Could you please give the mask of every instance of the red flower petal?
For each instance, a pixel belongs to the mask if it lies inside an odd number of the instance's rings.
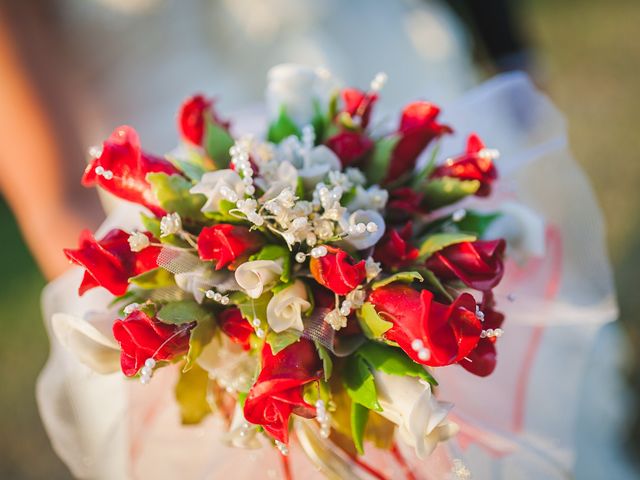
[[[348,166],[355,163],[361,159],[372,150],[374,144],[372,140],[363,133],[348,131],[343,131],[326,140],[326,144],[339,158],[343,167]]]
[[[114,295],[121,295],[125,293],[128,287],[130,278],[157,267],[157,258],[161,248],[153,246],[148,247],[137,253],[131,251],[128,242],[129,233],[115,229],[109,232],[99,241],[94,238],[89,230],[81,231],[78,249],[65,249],[64,253],[72,262],[87,269],[79,289],[80,295],[97,286],[102,286],[108,290]],[[151,239],[151,234],[146,235]]]
[[[365,261],[361,261],[357,263],[344,251],[340,249],[332,247],[327,247],[328,253],[324,257],[316,258],[312,258],[310,262],[310,269],[313,276],[318,283],[339,295],[345,295],[350,292],[363,282],[366,277]]]
[[[459,279],[468,287],[483,291],[488,291],[497,285],[500,281],[504,272],[503,257],[506,246],[505,240],[463,242],[449,246],[435,253],[427,260],[426,265],[433,273],[443,280],[452,280]]]
[[[201,95],[194,95],[186,100],[181,106],[178,115],[178,124],[180,132],[183,138],[196,145],[201,146],[203,142],[204,133],[207,119],[219,125],[228,130],[229,126],[229,122],[221,120],[217,115],[213,107],[214,101]]]
[[[177,325],[167,325],[139,310],[135,310],[123,320],[117,320],[113,326],[113,333],[114,337],[121,347],[121,366],[123,373],[127,376],[133,376],[138,372],[148,358],[152,358],[158,361],[167,361],[184,354],[188,351],[190,331],[196,323]]]
[[[146,180],[146,174],[154,172],[162,172],[170,174],[181,174],[171,163],[164,159],[147,154],[141,150],[138,135],[132,127],[122,126],[117,128],[103,144],[101,155],[90,163],[85,170],[82,180],[83,186],[91,186],[98,185],[119,198],[145,206],[156,215],[160,216],[166,213],[160,206],[151,189],[150,185]],[[107,178],[103,175],[98,175],[96,171],[97,168],[111,172],[112,178]]]
[[[313,343],[306,339],[301,340],[285,348],[277,354],[273,355],[270,345],[266,342],[262,351],[262,370],[247,396],[244,407],[244,414],[247,421],[263,426],[266,432],[276,439],[283,443],[288,444],[288,426],[289,418],[292,413],[309,418],[315,416],[315,408],[303,400],[303,385],[320,379],[321,363]]]
[[[245,258],[254,253],[264,244],[263,240],[260,234],[251,231],[246,227],[229,224],[218,224],[213,226],[203,228],[198,238],[197,242],[199,255],[202,260],[210,260],[216,262],[215,269],[220,270],[240,258]]]
[[[412,222],[407,222],[402,230],[389,230],[376,246],[374,253],[374,259],[388,268],[396,268],[405,267],[412,264],[417,258],[419,254],[419,250],[409,243],[412,236]]]
[[[436,120],[441,110],[436,106],[427,102],[414,102],[406,106],[402,113],[398,134],[400,138],[393,151],[385,182],[391,182],[414,169],[418,157],[433,139],[437,138],[446,133],[452,133],[451,128],[445,125],[439,124]]]
[[[225,310],[219,314],[219,320],[222,330],[232,341],[241,345],[245,350],[249,350],[250,346],[250,337],[254,330],[252,326],[242,316],[241,311],[237,308],[233,307]]]
[[[458,362],[468,355],[476,346],[480,338],[481,324],[475,314],[475,301],[470,294],[461,294],[450,306],[433,301],[433,294],[427,290],[418,292],[404,284],[392,284],[373,291],[369,299],[383,319],[393,323],[393,327],[384,334],[385,339],[395,342],[416,362],[431,366],[443,366]],[[421,359],[411,343],[419,339],[430,353],[429,359]]]
[[[463,155],[436,168],[431,174],[431,178],[450,177],[456,178],[462,180],[478,180],[481,185],[475,195],[483,197],[490,195],[492,183],[498,178],[498,174],[491,158],[480,154],[484,147],[484,143],[476,134],[472,134],[468,137],[466,150]]]

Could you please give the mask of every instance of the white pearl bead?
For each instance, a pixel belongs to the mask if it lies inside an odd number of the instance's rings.
[[[303,252],[298,252],[295,256],[295,260],[299,263],[304,263],[306,256]]]
[[[230,300],[229,301],[229,297],[225,296],[223,296],[220,301],[221,304],[224,305],[228,305]]]
[[[377,232],[378,228],[377,224],[373,223],[375,222],[370,222],[366,225],[366,229],[369,233],[373,233]]]
[[[253,195],[255,192],[255,187],[252,185],[250,185],[245,188],[245,193],[248,195]]]
[[[156,365],[156,361],[152,358],[148,358],[145,362],[145,366],[146,366],[150,368],[154,368]]]
[[[151,375],[153,372],[152,368],[145,365],[145,366],[142,367],[141,371],[141,375],[146,376],[151,376]]]
[[[424,347],[424,344],[422,340],[420,339],[414,339],[411,343],[411,347],[414,351],[418,351]]]
[[[222,296],[219,292],[215,292],[213,297],[214,301],[219,302],[220,302]]]
[[[255,327],[260,327],[261,323],[261,320],[259,318],[255,317],[252,321],[252,325]]]
[[[264,338],[265,336],[265,332],[262,328],[258,328],[256,331],[256,336],[257,334],[258,338]]]
[[[212,290],[208,290],[205,292],[205,296],[209,299],[213,299],[214,298],[215,292]]]
[[[427,348],[423,348],[418,351],[418,358],[423,361],[425,361],[429,359],[430,357],[430,352]]]

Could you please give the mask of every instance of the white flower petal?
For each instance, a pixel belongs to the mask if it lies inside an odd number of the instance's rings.
[[[256,299],[261,296],[265,288],[272,286],[283,272],[282,261],[264,260],[257,260],[255,261],[245,262],[238,267],[235,272],[235,279],[239,286],[252,298]]]
[[[310,308],[311,304],[308,301],[307,291],[303,282],[298,280],[292,285],[275,294],[267,306],[267,321],[271,329],[278,333],[291,328],[300,331],[304,329],[302,318],[302,313]]]

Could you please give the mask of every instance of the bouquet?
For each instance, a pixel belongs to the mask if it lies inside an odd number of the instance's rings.
[[[94,148],[82,181],[142,207],[140,230],[113,229],[101,238],[82,231],[78,247],[64,250],[70,261],[86,269],[78,293],[99,287],[108,290],[119,313],[111,328],[119,347],[121,372],[146,384],[153,381],[154,370],[172,366],[181,370],[175,393],[184,424],[196,424],[214,412],[228,422],[227,442],[237,447],[256,448],[272,445],[282,454],[288,476],[286,456],[298,427],[313,430],[358,465],[366,448],[392,449],[402,462],[394,438],[413,448],[421,459],[457,432],[457,426],[446,418],[452,406],[438,398],[438,371],[442,368],[464,368],[470,375],[487,376],[496,368],[496,340],[501,336],[503,319],[491,290],[502,280],[506,241],[487,235],[499,215],[462,208],[457,204],[468,196],[488,197],[498,176],[494,161],[498,154],[473,133],[454,158],[439,158],[438,141],[453,130],[439,121],[439,107],[421,100],[403,107],[398,123],[376,119],[373,111],[386,77],[378,73],[367,92],[354,88],[332,89],[315,70],[285,65],[271,70],[270,121],[264,137],[232,135],[231,124],[219,113],[213,100],[197,94],[181,106],[177,120],[183,144],[162,158],[144,151],[133,127],[119,126],[100,148]]]

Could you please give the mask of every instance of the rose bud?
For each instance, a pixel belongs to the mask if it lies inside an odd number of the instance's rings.
[[[503,258],[506,245],[504,240],[463,242],[454,244],[434,253],[426,262],[426,267],[442,280],[461,280],[467,287],[483,291],[488,291],[497,285],[501,280],[504,270]]]
[[[498,174],[493,162],[493,156],[486,148],[481,139],[475,134],[471,134],[468,138],[465,153],[459,157],[435,168],[429,178],[451,177],[461,180],[478,180],[480,183],[480,188],[476,191],[475,195],[482,197],[488,196],[491,191],[491,184],[498,178]]]
[[[157,361],[169,361],[188,352],[189,346],[190,330],[195,326],[194,322],[188,324],[172,325],[163,323],[154,317],[150,317],[143,310],[135,310],[123,320],[114,321],[113,330],[114,337],[121,347],[121,366],[123,373],[127,376],[134,376],[144,365],[146,360],[150,358]]]
[[[373,258],[388,268],[399,268],[408,266],[414,263],[419,254],[419,250],[410,243],[412,235],[412,223],[408,222],[401,230],[390,230],[375,247]]]
[[[378,98],[377,92],[366,92],[353,88],[346,88],[340,93],[343,101],[343,112],[348,113],[353,118],[359,118],[359,125],[362,129],[366,128],[369,122],[372,110],[372,109]]]
[[[215,269],[219,270],[240,259],[245,259],[260,249],[264,242],[260,233],[250,231],[247,227],[228,224],[218,224],[213,226],[203,228],[198,238],[197,246],[199,255],[202,260],[209,260],[215,262]]]
[[[495,334],[496,330],[501,328],[505,316],[500,312],[494,310],[494,304],[492,292],[486,292],[484,296],[483,302],[481,306],[481,310],[484,316],[484,320],[482,326],[485,331],[493,331],[495,335],[482,337],[473,351],[458,363],[472,374],[483,377],[490,375],[495,369],[497,361],[497,354],[495,344],[498,338]]]
[[[201,95],[195,95],[184,101],[180,108],[178,115],[178,125],[182,137],[193,144],[200,146],[202,145],[207,120],[219,125],[228,131],[229,126],[229,122],[223,121],[218,117],[214,108],[214,101]]]
[[[242,315],[240,309],[233,307],[222,311],[219,315],[219,323],[223,332],[234,342],[242,346],[244,350],[249,350],[250,346],[250,335],[254,332],[254,328],[249,323]]]
[[[303,385],[319,380],[321,371],[321,363],[313,343],[306,339],[302,338],[274,355],[269,344],[265,343],[262,352],[262,369],[256,381],[249,391],[244,407],[244,414],[247,421],[253,424],[262,425],[266,432],[278,441],[287,444],[289,436],[288,428],[290,415],[294,414],[307,418],[313,418],[316,413],[315,407],[304,401],[303,394]]]
[[[310,263],[310,270],[315,280],[321,285],[329,289],[339,295],[346,295],[354,289],[364,281],[366,277],[365,261],[356,262],[344,251],[339,248],[323,246],[327,249],[327,254],[321,257],[315,258],[312,257]]]
[[[374,146],[374,142],[367,136],[363,133],[348,131],[343,131],[327,139],[325,143],[339,158],[343,167],[348,166],[357,162],[370,152]]]
[[[115,296],[123,295],[127,290],[130,278],[138,275],[157,267],[157,258],[161,248],[154,246],[149,246],[137,252],[133,252],[129,243],[129,234],[121,230],[115,229],[109,232],[100,240],[96,240],[89,230],[81,231],[78,249],[65,249],[64,253],[70,261],[85,268],[85,273],[79,289],[79,295],[83,295],[87,291],[95,287],[102,286]],[[153,239],[149,233],[145,233],[148,239]]]
[[[480,338],[482,326],[475,313],[476,302],[470,294],[462,293],[450,306],[433,301],[433,294],[427,290],[417,291],[404,284],[395,283],[375,289],[368,298],[382,319],[392,323],[392,327],[383,334],[384,339],[398,344],[407,355],[417,363],[437,367],[459,362],[475,348]]]
[[[388,215],[397,220],[403,220],[408,218],[412,215],[426,214],[427,210],[422,204],[424,195],[409,187],[400,187],[389,192],[389,197],[386,209]]]
[[[156,216],[161,216],[165,214],[146,179],[147,173],[161,172],[169,175],[182,173],[165,159],[148,154],[141,150],[139,138],[135,130],[128,126],[122,126],[115,129],[109,138],[103,144],[101,153],[86,167],[81,184],[87,187],[97,185],[119,198],[145,206]]]
[[[439,124],[436,119],[441,111],[438,107],[428,102],[420,101],[411,103],[404,108],[397,133],[399,140],[394,149],[391,158],[385,182],[392,182],[407,173],[412,172],[415,167],[417,159],[431,141],[447,133],[451,133],[452,129],[445,125]]]

